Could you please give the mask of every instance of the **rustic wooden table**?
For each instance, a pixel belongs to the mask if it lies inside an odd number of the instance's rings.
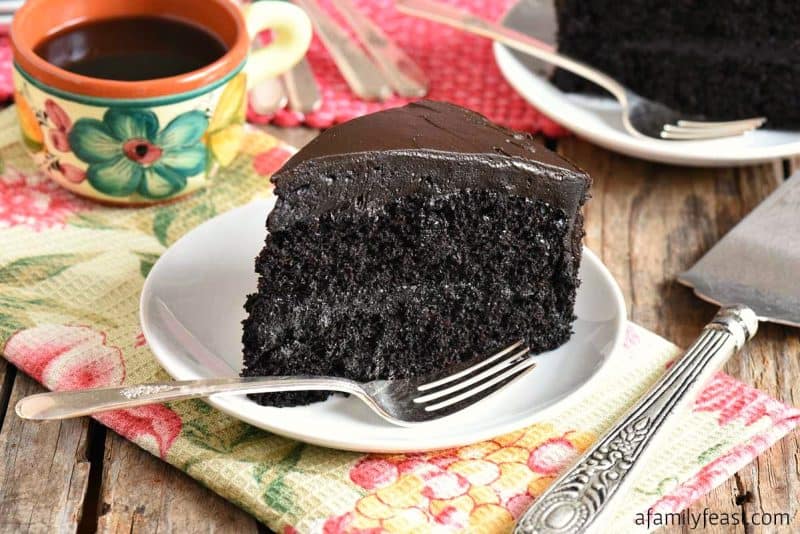
[[[185,475],[87,418],[51,424],[25,423],[12,413],[17,399],[43,389],[0,359],[0,532],[198,532],[215,531],[245,533],[268,532],[249,515],[192,481]],[[587,245],[598,253],[622,287],[631,319],[682,346],[689,344],[715,312],[715,307],[696,299],[689,290],[675,283],[675,276],[688,267],[800,165],[800,159],[741,168],[701,169],[664,166],[626,158],[574,138],[559,141],[557,149],[589,171],[594,178],[593,199],[587,207]],[[696,512],[706,507],[718,512],[789,512],[796,530],[800,524],[800,432],[789,435],[691,508]],[[759,335],[726,367],[728,373],[792,405],[800,405],[800,331],[773,325],[762,325]],[[274,130],[277,135],[299,146],[314,135],[310,130]],[[740,527],[708,529],[714,533],[774,531]]]

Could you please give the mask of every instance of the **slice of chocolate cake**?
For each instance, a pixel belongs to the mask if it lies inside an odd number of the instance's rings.
[[[522,338],[535,353],[555,348],[570,338],[583,232],[581,208],[587,197],[590,180],[584,172],[531,140],[530,136],[496,126],[482,116],[450,104],[424,101],[356,119],[327,130],[299,152],[273,177],[278,202],[267,220],[268,238],[256,262],[258,292],[248,297],[244,325],[244,376],[305,374],[343,376],[359,381],[398,378],[427,373],[478,355],[489,355]],[[324,391],[254,395],[259,403],[281,406],[300,404],[325,399]]]
[[[770,128],[800,128],[800,62],[797,58],[800,53],[800,2],[793,0],[680,1],[646,0],[556,0],[559,51],[597,67],[642,95],[686,112],[703,114],[709,118],[722,120],[766,116]],[[604,92],[600,88],[566,71],[557,70],[553,82],[563,90],[571,92]]]

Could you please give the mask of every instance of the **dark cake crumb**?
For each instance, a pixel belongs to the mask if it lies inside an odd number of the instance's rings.
[[[246,307],[250,316],[245,322],[245,375],[300,374],[346,376],[359,381],[408,377],[423,374],[481,354],[489,355],[521,338],[537,353],[555,348],[569,338],[576,287],[575,262],[566,261],[563,244],[569,227],[566,213],[540,201],[489,191],[464,191],[432,198],[405,197],[372,211],[331,213],[270,236],[257,262],[261,280],[258,293],[249,297]],[[323,391],[255,395],[256,400],[279,406],[322,400],[329,395]]]

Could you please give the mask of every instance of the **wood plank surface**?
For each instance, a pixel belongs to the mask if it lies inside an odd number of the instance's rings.
[[[16,369],[2,358],[0,358],[0,431],[2,431],[7,404],[8,404],[16,373]]]
[[[149,454],[112,431],[108,431],[106,436],[98,503],[97,533],[138,533],[176,532],[197,533],[214,532],[257,533],[259,529],[257,521],[234,505],[198,484],[182,472]]]
[[[89,478],[90,465],[88,461],[88,422],[86,418],[44,424],[20,420],[13,412],[14,403],[24,396],[45,390],[29,378],[18,372],[14,381],[0,432],[0,533],[71,533],[77,531],[81,516]]]
[[[690,290],[675,282],[676,275],[688,268],[744,216],[781,183],[784,176],[783,162],[736,169],[694,169],[653,164],[617,155],[574,138],[559,142],[559,151],[587,170],[594,177],[593,196],[586,213],[587,245],[598,253],[622,287],[631,319],[681,346],[688,346],[716,311],[716,307],[697,299]],[[703,507],[718,512],[789,512],[796,529],[800,527],[798,500],[800,493],[800,449],[796,432],[782,440],[749,466],[691,507],[693,513],[702,513]],[[725,369],[731,375],[793,405],[800,401],[800,332],[789,328],[762,324],[759,334]],[[719,526],[708,528],[708,533],[753,532],[779,532],[773,528]],[[688,532],[688,528],[670,527],[661,532]]]

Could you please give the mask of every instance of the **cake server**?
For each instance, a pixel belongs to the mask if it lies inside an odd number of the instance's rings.
[[[800,327],[800,171],[788,179],[731,230],[689,270],[678,277],[678,281],[693,288],[695,293],[702,298],[713,303],[742,302],[753,308],[761,320]]]
[[[551,46],[520,32],[486,20],[454,7],[430,0],[396,0],[395,5],[400,12],[448,25],[463,31],[485,37],[585,78],[607,90],[621,104],[624,128],[632,135],[639,137],[651,137],[668,140],[698,140],[738,136],[760,127],[766,122],[766,118],[760,117],[729,121],[707,121],[701,116],[695,116],[671,109],[660,103],[649,100],[635,93],[606,74],[586,64],[559,53]]]
[[[417,65],[375,24],[371,20],[358,10],[351,0],[335,0],[332,2],[345,17],[365,48],[381,70],[385,78],[399,96],[410,98],[424,97],[428,90],[428,81],[425,75]]]
[[[21,399],[16,406],[16,413],[20,418],[38,420],[55,420],[88,415],[104,411],[129,408],[156,403],[205,397],[223,393],[236,393],[240,394],[288,391],[333,391],[351,394],[361,400],[384,419],[397,426],[409,426],[442,418],[471,406],[497,392],[524,376],[536,366],[535,360],[529,354],[529,349],[520,341],[487,358],[478,358],[440,371],[431,375],[399,380],[381,380],[363,383],[337,377],[315,376],[240,377],[166,382],[37,394]]]
[[[520,519],[516,530],[516,534],[582,532],[601,525],[599,520],[615,497],[625,493],[621,490],[631,478],[630,473],[640,464],[639,459],[658,438],[659,429],[691,402],[706,380],[757,331],[758,319],[800,327],[800,172],[777,189],[725,236],[688,271],[680,275],[678,281],[691,287],[702,298],[718,304],[745,303],[724,307],[682,358],[672,365],[669,370],[642,399],[543,493]]]
[[[304,10],[312,21],[317,34],[324,44],[348,85],[356,95],[365,100],[385,100],[391,97],[393,93],[380,71],[372,61],[334,20],[320,7],[316,0],[294,0],[294,2]]]

